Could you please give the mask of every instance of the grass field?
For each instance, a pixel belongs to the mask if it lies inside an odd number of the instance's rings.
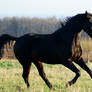
[[[1,60],[0,63],[0,92],[92,92],[92,81],[88,74],[79,67],[77,66],[80,70],[81,72],[81,76],[75,84],[68,88],[65,87],[66,82],[72,79],[75,75],[75,74],[63,66],[61,65],[50,65],[44,64],[44,66],[46,73],[47,76],[50,81],[55,89],[56,90],[50,90],[46,85],[42,79],[40,77],[37,71],[35,66],[33,65],[32,65],[29,77],[30,87],[28,90],[24,82],[24,81],[21,76],[22,74],[22,68],[18,61],[16,60]],[[87,63],[87,64],[92,70],[92,63]]]
[[[82,49],[86,51],[92,51],[92,39],[89,38],[88,40],[86,39],[81,39],[80,44],[81,42]]]

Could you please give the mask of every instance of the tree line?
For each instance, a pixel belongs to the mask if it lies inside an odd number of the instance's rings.
[[[60,27],[60,23],[58,19],[54,17],[50,18],[44,18],[46,19],[40,18],[26,18],[24,17],[20,18],[16,17],[8,18],[10,17],[6,17],[2,19],[0,19],[0,35],[3,34],[9,34],[14,36],[18,36],[18,37],[27,33],[36,33],[45,34],[52,33]]]
[[[30,18],[26,17],[28,18],[22,17],[23,18],[16,17],[8,18],[10,17],[6,17],[2,19],[0,19],[0,35],[3,34],[9,34],[13,36],[17,36],[18,37],[28,33],[33,33],[44,34],[48,34],[52,33],[61,27],[61,24],[59,23],[63,23],[65,22],[61,19],[57,19],[56,17],[48,18],[36,18],[38,17],[32,18]],[[83,32],[82,31],[82,35],[83,39],[84,37],[88,38],[88,36]]]

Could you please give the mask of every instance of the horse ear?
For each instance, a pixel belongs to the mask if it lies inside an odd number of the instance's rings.
[[[91,14],[86,11],[85,13],[86,17],[90,19],[91,17],[92,19],[92,14]]]
[[[89,14],[87,13],[89,12],[85,11],[85,15]]]
[[[87,11],[85,11],[85,15],[88,19],[90,17]]]

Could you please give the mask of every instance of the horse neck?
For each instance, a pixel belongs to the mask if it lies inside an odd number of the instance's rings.
[[[59,38],[57,39],[62,40],[69,44],[70,42],[71,44],[74,38],[76,34],[77,35],[78,35],[82,29],[81,29],[80,25],[77,25],[76,23],[71,25],[68,24],[65,26],[59,29],[55,34],[56,38]]]

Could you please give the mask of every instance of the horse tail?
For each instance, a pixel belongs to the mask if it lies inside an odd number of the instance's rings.
[[[10,47],[10,42],[13,41],[15,41],[19,38],[11,36],[7,34],[4,34],[0,36],[0,60],[2,58],[4,51],[4,46],[7,42],[9,45]]]

